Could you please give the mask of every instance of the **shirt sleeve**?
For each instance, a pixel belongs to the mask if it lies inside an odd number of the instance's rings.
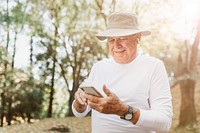
[[[158,63],[153,72],[151,75],[150,82],[151,87],[150,88],[150,95],[149,99],[150,105],[150,110],[146,110],[140,109],[140,116],[138,121],[136,124],[136,125],[153,130],[159,131],[159,133],[162,132],[166,132],[170,129],[171,125],[172,117],[173,116],[172,111],[172,100],[169,82],[165,68],[163,62],[159,62],[161,63]]]
[[[75,116],[78,117],[82,117],[86,116],[91,109],[88,105],[85,111],[81,113],[77,111],[76,110],[74,107],[74,102],[76,101],[73,101],[72,107],[72,111]]]

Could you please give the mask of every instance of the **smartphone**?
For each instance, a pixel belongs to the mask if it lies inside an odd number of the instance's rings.
[[[93,86],[83,86],[85,87],[80,87],[85,93],[95,96],[99,97],[103,97],[100,92],[96,90]]]

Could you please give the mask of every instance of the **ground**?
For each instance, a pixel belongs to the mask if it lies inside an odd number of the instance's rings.
[[[35,122],[31,124],[26,124],[26,123],[18,125],[14,125],[1,128],[0,129],[0,133],[90,133],[91,129],[91,119],[90,117],[80,118],[71,117],[68,117],[64,118],[51,118],[38,121]],[[198,123],[194,125],[190,125],[186,127],[182,128],[177,128],[179,120],[180,104],[181,106],[180,96],[181,98],[180,90],[178,86],[172,89],[173,107],[173,118],[172,127],[169,133],[200,133],[200,102],[199,104],[200,98],[200,83],[199,81],[195,90],[195,104],[197,116]]]
[[[90,133],[91,127],[91,119],[90,117],[80,118],[71,117],[67,117],[65,118],[61,118],[57,119],[53,118],[50,118],[35,122],[31,124],[24,124],[9,126],[0,129],[0,133]]]

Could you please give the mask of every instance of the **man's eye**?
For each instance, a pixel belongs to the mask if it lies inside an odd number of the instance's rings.
[[[120,38],[120,41],[126,41],[128,39],[126,38]]]
[[[113,39],[108,39],[108,42],[113,42],[115,40]]]

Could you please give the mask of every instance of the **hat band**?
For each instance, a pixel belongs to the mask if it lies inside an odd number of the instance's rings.
[[[108,26],[107,24],[107,29],[131,29],[140,30],[135,26],[125,25],[113,24],[109,24]]]

